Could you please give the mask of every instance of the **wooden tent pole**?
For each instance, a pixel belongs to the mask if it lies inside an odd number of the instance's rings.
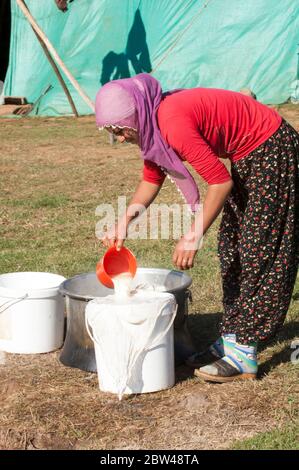
[[[56,64],[42,39],[33,28],[32,28],[46,55],[50,63],[53,68],[56,75],[64,91],[72,109],[72,110],[76,117],[78,117],[79,116],[73,100],[70,93]]]
[[[16,0],[16,2],[31,25],[38,38],[42,40],[44,52],[47,49],[48,54],[52,56],[52,60],[55,59],[57,63],[61,68],[70,81],[74,87],[78,92],[84,101],[85,101],[94,113],[94,104],[81,88],[79,84],[67,68],[51,43],[43,32],[38,25],[32,16],[28,8],[25,4],[24,0]]]

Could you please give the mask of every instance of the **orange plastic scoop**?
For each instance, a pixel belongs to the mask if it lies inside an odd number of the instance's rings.
[[[101,283],[107,287],[112,288],[114,287],[113,281],[113,277],[114,277],[123,273],[130,273],[132,277],[134,277],[137,269],[137,263],[136,259],[134,255],[130,250],[123,246],[118,252],[115,247],[110,247],[106,252],[100,261],[96,264],[96,274],[98,279]]]

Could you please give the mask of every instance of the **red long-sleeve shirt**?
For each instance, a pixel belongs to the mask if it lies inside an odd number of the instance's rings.
[[[227,182],[231,176],[219,158],[228,158],[233,162],[245,157],[269,138],[280,126],[282,118],[276,111],[243,94],[220,89],[202,88],[195,88],[181,91],[167,96],[161,103],[159,107],[157,117],[160,130],[163,137],[176,152],[181,159],[187,161],[208,184],[217,184]],[[165,175],[157,165],[145,159],[143,173],[143,180],[159,185],[163,183]]]

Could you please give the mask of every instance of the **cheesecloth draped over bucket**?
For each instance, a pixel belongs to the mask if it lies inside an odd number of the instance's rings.
[[[168,293],[152,292],[144,292],[140,291],[130,296],[120,299],[113,295],[102,298],[97,298],[89,302],[86,308],[86,326],[89,333],[100,353],[101,359],[104,363],[106,372],[110,375],[113,382],[115,391],[121,399],[128,385],[134,378],[135,367],[138,359],[142,359],[142,355],[161,342],[171,327],[173,323],[177,307],[174,296]],[[98,364],[99,380],[101,383],[101,364]]]

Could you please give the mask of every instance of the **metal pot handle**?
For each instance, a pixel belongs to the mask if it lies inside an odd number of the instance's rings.
[[[186,292],[186,299],[189,300],[192,304],[193,300],[192,294],[191,290],[187,289]]]

